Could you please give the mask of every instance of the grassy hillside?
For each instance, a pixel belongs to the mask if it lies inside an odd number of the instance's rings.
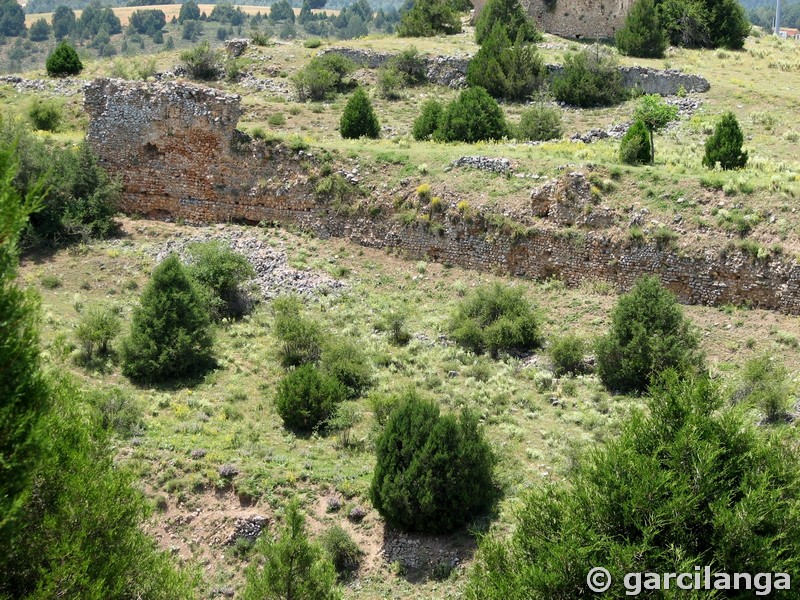
[[[645,404],[641,398],[612,395],[593,374],[556,378],[546,351],[524,357],[503,356],[496,360],[466,352],[448,339],[446,323],[457,303],[477,285],[498,281],[520,285],[541,313],[547,342],[570,332],[590,341],[606,332],[618,291],[603,281],[570,289],[557,279],[541,282],[522,281],[426,262],[282,229],[225,225],[200,227],[124,218],[119,238],[24,256],[21,279],[41,294],[47,367],[74,373],[88,388],[119,391],[123,406],[104,406],[110,417],[120,415],[116,440],[119,462],[132,469],[157,511],[148,529],[161,545],[201,571],[200,598],[239,588],[249,552],[243,544],[226,545],[238,519],[264,515],[275,532],[275,515],[289,498],[300,498],[315,536],[336,523],[347,529],[364,553],[361,571],[346,586],[345,598],[457,598],[476,544],[468,531],[446,536],[402,536],[387,528],[367,500],[377,432],[376,398],[412,387],[437,400],[446,413],[468,407],[477,413],[499,458],[498,479],[505,495],[493,520],[472,523],[473,531],[509,529],[513,512],[526,492],[546,480],[559,480],[571,472],[577,454],[616,436],[623,418]],[[797,196],[800,191],[800,103],[794,79],[800,67],[800,43],[751,36],[742,52],[671,49],[663,60],[620,59],[621,63],[680,69],[709,79],[711,91],[696,95],[700,109],[657,137],[654,166],[627,167],[618,160],[619,141],[570,142],[569,135],[630,120],[635,99],[609,109],[562,109],[565,139],[539,144],[506,141],[471,145],[414,142],[409,132],[424,99],[452,100],[458,92],[431,84],[403,89],[401,100],[384,100],[376,92],[377,72],[362,68],[353,77],[367,87],[384,130],[379,140],[342,141],[337,128],[347,95],[317,103],[297,101],[290,78],[319,52],[297,39],[250,47],[238,64],[244,77],[209,84],[242,95],[241,129],[330,151],[339,167],[358,171],[361,187],[386,199],[402,197],[424,183],[436,194],[509,214],[528,203],[532,187],[569,169],[585,170],[602,201],[625,217],[610,235],[630,237],[629,216],[646,213],[642,234],[653,237],[669,230],[683,252],[716,251],[738,244],[795,259],[800,252]],[[304,309],[321,322],[329,337],[350,339],[366,351],[375,379],[367,396],[350,402],[352,424],[337,431],[303,437],[286,431],[273,405],[281,374],[272,312],[266,298],[242,321],[224,322],[215,328],[217,368],[201,380],[161,386],[136,386],[123,376],[116,356],[88,366],[81,361],[75,331],[82,313],[98,304],[116,309],[126,332],[132,312],[159,256],[191,239],[247,240],[247,246],[287,265],[267,278],[269,297],[289,291],[292,276],[315,282]],[[800,366],[798,317],[740,307],[688,307],[684,311],[696,326],[713,376],[730,392],[738,386],[744,361],[765,353],[788,366],[794,389]],[[87,125],[79,90],[64,95],[46,84],[36,93],[6,83],[0,86],[0,108],[5,115],[25,119],[36,97],[55,96],[65,120],[55,134],[37,133],[53,144],[73,145],[84,137]],[[170,24],[166,28],[176,47],[169,52],[141,35],[142,48],[128,37],[130,53],[102,59],[80,47],[86,66],[79,79],[125,75],[152,60],[150,71],[168,71],[180,64],[180,50],[193,46]],[[733,110],[743,127],[751,162],[740,172],[710,172],[701,166],[702,147],[720,114]],[[471,28],[460,35],[414,40],[421,53],[455,55],[477,52]],[[466,154],[511,158],[522,178],[451,167],[452,161]],[[409,42],[389,35],[325,44],[397,52]],[[547,62],[557,62],[581,45],[548,35],[538,47]],[[392,343],[384,329],[388,312],[403,313],[411,341],[402,347]],[[23,77],[44,78],[42,50],[22,65]],[[424,557],[419,565],[402,567],[398,546]],[[518,122],[524,104],[503,104],[508,120]],[[459,565],[449,573],[435,569],[438,561],[456,557]],[[361,524],[346,518],[356,505],[368,510]],[[232,480],[219,473],[226,464],[239,472]],[[330,512],[330,497],[340,501],[341,509]],[[211,23],[201,39],[215,39]],[[121,46],[123,33],[111,41]]]

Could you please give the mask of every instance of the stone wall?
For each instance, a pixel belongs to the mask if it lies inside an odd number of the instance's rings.
[[[131,83],[115,80],[96,80],[86,88],[86,106],[91,118],[88,139],[106,167],[124,179],[124,210],[160,218],[182,218],[190,222],[265,221],[289,223],[320,235],[346,238],[368,247],[401,249],[409,258],[439,261],[483,271],[503,271],[516,276],[539,279],[557,276],[572,285],[587,279],[603,279],[627,290],[640,275],[656,273],[684,302],[704,304],[742,304],[800,314],[800,266],[777,257],[756,261],[738,250],[723,254],[709,250],[695,255],[647,243],[634,245],[611,226],[613,215],[601,223],[577,222],[567,230],[557,224],[569,216],[565,202],[580,195],[581,178],[572,173],[554,186],[552,195],[534,195],[530,212],[559,218],[523,228],[478,210],[466,217],[457,210],[454,199],[447,200],[447,209],[432,216],[430,222],[416,221],[408,226],[392,215],[392,199],[383,199],[382,211],[332,208],[328,200],[317,198],[303,168],[314,168],[313,159],[279,146],[270,146],[240,136],[235,129],[240,110],[238,97],[191,85]]]
[[[564,37],[576,39],[602,39],[613,38],[616,31],[622,27],[634,0],[523,0],[523,5],[536,22],[538,27],[543,31]],[[486,0],[472,0],[477,16],[486,4]]]
[[[280,145],[271,145],[251,139],[235,128],[242,112],[238,95],[225,94],[209,88],[175,82],[148,83],[99,78],[85,87],[85,107],[90,119],[87,139],[108,171],[121,177],[124,187],[123,210],[157,218],[181,216],[191,220],[210,222],[231,219],[257,222],[262,219],[258,213],[258,205],[278,206],[284,200],[296,210],[310,210],[311,204],[298,199],[310,197],[310,185],[302,168],[303,156]]]
[[[620,67],[623,85],[630,89],[635,88],[646,94],[676,95],[681,88],[688,92],[706,92],[710,87],[709,81],[698,75],[685,74],[677,70],[662,70],[635,66],[633,67]],[[427,80],[437,84],[456,88],[465,87],[467,69],[471,56],[425,56]],[[330,47],[322,53],[336,53],[346,57],[361,66],[374,69],[383,67],[395,54],[345,47]],[[547,68],[550,78],[562,71],[562,65],[549,64]]]

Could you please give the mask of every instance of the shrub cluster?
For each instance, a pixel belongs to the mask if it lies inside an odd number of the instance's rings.
[[[791,572],[797,569],[800,552],[800,525],[793,516],[800,507],[800,473],[796,446],[750,424],[742,412],[726,407],[721,395],[708,379],[682,378],[671,372],[654,390],[647,415],[637,413],[627,419],[620,434],[609,438],[605,445],[581,458],[569,481],[536,486],[517,514],[517,524],[508,540],[489,535],[483,540],[464,596],[469,599],[579,598],[593,595],[586,584],[586,575],[595,565],[603,565],[610,573],[611,587],[606,593],[615,598],[625,598],[624,574],[641,572],[641,564],[656,573],[691,571],[697,564],[713,564],[718,572],[734,573]]]
[[[209,316],[201,294],[176,255],[172,254],[156,267],[147,286],[141,296],[139,305],[134,310],[130,333],[122,345],[123,373],[134,380],[154,382],[199,375],[212,364],[212,339]]]
[[[493,28],[476,55],[468,64],[467,79],[468,85],[483,87],[494,97],[519,101],[530,97],[539,86],[545,70],[543,62],[535,46],[519,38],[513,43],[504,24],[496,22]]]
[[[441,415],[437,405],[421,399],[412,393],[391,414],[376,444],[376,461],[370,493],[373,505],[390,524],[405,530],[425,532],[447,532],[465,523],[490,507],[497,494],[493,480],[494,456],[479,427],[475,416],[466,411],[458,418],[452,415]]]
[[[276,404],[279,413],[287,427],[303,431],[309,431],[320,426],[332,417],[338,404],[346,398],[357,398],[372,385],[372,368],[366,354],[354,343],[346,339],[326,338],[322,327],[316,320],[301,313],[302,302],[297,297],[280,297],[273,302],[273,311],[275,316],[274,331],[280,343],[279,352],[282,364],[287,367],[296,367],[286,374],[280,383]]]
[[[308,363],[316,363],[321,355],[323,336],[322,328],[318,322],[302,314],[302,303],[298,298],[291,296],[276,298],[271,305],[274,316],[274,332],[279,342],[279,357],[284,367],[298,366]]]
[[[295,74],[292,79],[299,101],[309,100],[316,101],[324,100],[333,94],[346,91],[350,87],[351,83],[344,78],[356,69],[356,65],[348,59],[336,53],[329,53],[314,58],[302,69]]]
[[[228,245],[218,241],[191,244],[187,249],[189,261],[187,272],[205,291],[210,313],[215,319],[226,318],[239,318],[245,315],[251,307],[252,302],[241,285],[255,276],[255,270],[245,256],[232,250]]]
[[[553,77],[552,91],[556,99],[570,105],[582,107],[598,107],[614,105],[623,101],[627,94],[622,84],[622,79],[616,58],[598,45],[566,56],[562,72]]]
[[[542,342],[540,320],[536,314],[532,305],[523,295],[523,289],[519,287],[509,287],[497,283],[490,286],[480,287],[460,303],[450,319],[449,330],[453,339],[465,348],[476,353],[488,352],[493,357],[497,357],[500,352],[527,351],[539,347]]]
[[[647,390],[652,378],[671,368],[683,375],[702,370],[703,360],[698,350],[699,340],[679,306],[674,295],[663,287],[655,275],[639,279],[630,292],[621,296],[611,314],[612,325],[608,334],[599,339],[596,347],[598,375],[603,383],[612,390],[624,393],[641,393]]]
[[[520,121],[515,130],[515,136],[518,140],[539,141],[544,141],[560,138],[563,134],[562,116],[560,110],[554,107],[548,106],[542,102],[538,102],[523,111],[520,118]]]
[[[320,542],[323,548],[328,554],[340,578],[345,579],[349,577],[358,570],[363,552],[353,540],[351,536],[341,527],[337,525],[330,528],[323,533],[321,537]]]
[[[119,318],[115,312],[108,308],[93,307],[83,312],[76,331],[76,335],[83,348],[84,358],[88,361],[93,360],[96,351],[101,357],[109,354],[109,343],[121,332],[121,326]]]
[[[499,140],[508,135],[509,131],[503,112],[497,103],[483,88],[476,87],[463,90],[458,97],[441,110],[441,114],[432,137],[436,141],[473,143],[485,140]],[[432,123],[432,118],[436,110],[432,105],[426,103],[427,113],[423,112],[418,119],[423,119],[423,123],[414,123],[414,131],[425,131]]]
[[[62,109],[60,104],[53,100],[43,100],[37,97],[32,104],[28,112],[29,117],[34,128],[38,130],[53,132],[57,129],[62,120]]]
[[[566,335],[553,341],[549,349],[549,353],[554,366],[555,375],[559,377],[568,374],[576,375],[582,372],[584,368],[584,356],[586,345],[585,341],[581,338],[575,335]]]
[[[180,57],[185,66],[190,77],[197,80],[208,81],[216,79],[220,76],[221,72],[220,63],[221,58],[219,52],[211,48],[208,41],[203,41],[194,48],[181,53]]]
[[[25,245],[44,245],[59,244],[76,240],[86,240],[91,237],[105,237],[116,231],[117,225],[113,218],[116,214],[120,190],[118,183],[109,179],[89,146],[84,142],[77,146],[62,147],[32,134],[22,123],[7,120],[0,123],[0,151],[15,150],[18,167],[14,182],[15,188],[23,197],[40,186],[49,191],[41,201],[39,210],[31,216],[23,238]]]

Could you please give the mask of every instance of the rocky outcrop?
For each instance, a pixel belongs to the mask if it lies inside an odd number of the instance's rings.
[[[536,216],[549,219],[560,226],[574,226],[592,228],[606,228],[614,225],[617,220],[616,214],[607,207],[599,206],[599,202],[593,196],[590,185],[582,172],[570,172],[556,180],[548,182],[533,190],[531,194],[531,209]]]

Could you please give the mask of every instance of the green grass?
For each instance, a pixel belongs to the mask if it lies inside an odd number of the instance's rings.
[[[34,285],[58,272],[62,287],[41,289],[46,357],[53,367],[73,371],[91,387],[119,386],[142,406],[145,426],[135,443],[120,439],[122,461],[136,471],[155,503],[203,508],[211,493],[235,493],[269,513],[297,494],[311,511],[327,493],[340,493],[349,503],[366,505],[373,461],[372,450],[377,428],[369,395],[350,404],[355,418],[347,445],[337,433],[299,437],[285,430],[273,406],[276,384],[283,372],[278,360],[271,313],[264,304],[244,320],[218,326],[215,336],[219,368],[195,386],[135,387],[122,377],[116,364],[103,371],[87,371],[77,364],[73,330],[79,318],[74,303],[115,305],[126,322],[152,267],[151,252],[182,227],[174,225],[127,221],[129,238],[56,253],[43,265],[24,263],[22,280]],[[558,379],[551,375],[545,350],[534,367],[508,356],[496,361],[439,341],[451,310],[469,287],[498,278],[431,263],[412,263],[336,240],[322,241],[277,230],[264,230],[265,241],[286,251],[292,264],[319,271],[348,271],[346,293],[314,298],[306,307],[331,335],[352,338],[368,354],[375,370],[374,394],[399,392],[411,385],[437,400],[446,412],[468,407],[477,412],[500,459],[498,478],[506,494],[498,526],[505,527],[507,512],[524,492],[546,477],[559,477],[569,470],[576,452],[615,435],[623,418],[642,401],[608,394],[592,374]],[[691,307],[686,310],[699,325],[711,364],[741,364],[750,354],[768,350],[797,369],[796,348],[800,327],[794,318],[760,311],[749,311],[746,319],[711,308]],[[590,340],[605,331],[614,296],[609,286],[591,285],[569,290],[558,280],[526,285],[526,294],[544,313],[547,340],[572,332]],[[464,575],[442,583],[411,584],[388,573],[389,565],[363,573],[358,591],[350,590],[348,598],[377,598],[390,591],[440,598],[458,590]],[[392,310],[403,310],[412,341],[397,346],[378,327],[383,315]],[[222,581],[241,570],[243,561],[233,552],[214,565],[205,582]],[[240,472],[231,485],[217,474],[219,466],[232,463]],[[358,534],[373,542],[382,536],[381,527],[374,522]],[[205,449],[203,458],[192,458],[192,450]],[[202,556],[203,544],[196,544],[195,556]],[[344,517],[324,517],[335,524]]]

